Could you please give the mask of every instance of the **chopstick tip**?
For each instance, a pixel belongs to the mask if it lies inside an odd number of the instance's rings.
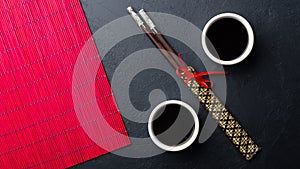
[[[145,12],[144,9],[141,9],[140,8],[139,13],[141,13]]]
[[[127,10],[129,13],[133,12],[133,9],[130,5],[128,8],[127,6]]]

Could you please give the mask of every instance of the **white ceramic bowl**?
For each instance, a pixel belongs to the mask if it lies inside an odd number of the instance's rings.
[[[253,47],[254,43],[254,34],[251,26],[247,20],[243,17],[237,14],[231,13],[223,13],[218,15],[217,15],[212,18],[208,21],[204,27],[202,34],[201,41],[202,39],[202,46],[206,54],[210,59],[219,64],[226,65],[231,65],[236,64],[244,60],[250,53]],[[247,46],[244,51],[240,56],[235,59],[227,61],[223,60],[220,59],[213,55],[209,50],[206,43],[207,32],[212,24],[217,21],[225,18],[231,18],[236,20],[242,23],[246,29],[248,34],[248,42]]]
[[[199,130],[199,120],[197,115],[194,109],[189,105],[188,104],[178,100],[169,100],[161,103],[157,106],[154,109],[151,113],[149,118],[148,125],[148,130],[150,137],[155,144],[160,148],[167,151],[179,151],[185,149],[191,145],[195,140],[197,137]],[[162,108],[170,104],[176,104],[185,107],[193,117],[194,123],[195,125],[192,133],[190,137],[184,142],[175,146],[170,146],[163,143],[159,140],[158,139],[154,133],[153,128],[153,121],[156,119],[154,119],[161,108]]]

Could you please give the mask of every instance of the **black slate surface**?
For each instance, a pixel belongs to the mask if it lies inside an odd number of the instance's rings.
[[[166,0],[162,1],[156,0],[152,1],[140,0],[81,0],[82,4],[92,32],[96,32],[99,28],[112,21],[127,14],[126,8],[130,5],[137,9],[142,8],[148,11],[169,13],[186,19],[202,29],[207,21],[215,15],[224,12],[234,12],[243,15],[251,24],[255,33],[255,43],[253,51],[247,59],[241,63],[233,66],[226,66],[225,70],[231,73],[227,77],[227,98],[226,105],[232,110],[234,115],[247,130],[248,132],[263,149],[252,161],[247,161],[239,154],[221,131],[217,129],[211,138],[203,144],[195,144],[185,151],[174,153],[165,153],[149,158],[124,158],[110,153],[74,167],[78,168],[117,168],[145,168],[170,168],[235,169],[239,168],[248,169],[273,168],[271,169],[299,168],[300,138],[299,134],[300,122],[299,115],[300,73],[299,69],[300,59],[300,0],[294,0],[279,1],[275,0],[217,0],[213,1],[197,0]],[[140,35],[121,42],[110,51],[110,59],[103,60],[109,79],[119,63],[128,55],[135,51],[153,46],[146,36]],[[167,85],[173,81],[162,75],[146,84],[147,91],[155,88],[159,88],[166,92],[169,99],[177,99],[176,86]],[[132,101],[138,109],[147,109],[148,102],[138,84],[132,84],[132,88],[139,92],[132,93],[131,97]],[[147,137],[147,126],[124,120],[130,136]],[[169,41],[176,50],[187,55],[194,55],[187,46],[169,37]],[[138,81],[147,81],[148,79],[140,76]],[[192,64],[192,59],[186,58],[187,63]],[[159,80],[159,84],[151,82]],[[156,70],[149,70],[149,73]]]

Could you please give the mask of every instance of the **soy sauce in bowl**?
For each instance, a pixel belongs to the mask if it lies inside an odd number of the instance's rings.
[[[207,31],[206,36],[207,36],[206,41],[206,43],[211,45],[208,45],[208,50],[215,56],[219,56],[220,59],[225,61],[229,61],[235,59],[243,54],[248,44],[248,35],[246,27],[239,21],[235,19],[231,18],[222,18],[218,20],[217,20],[213,23],[212,24]]]
[[[191,137],[193,131],[195,126],[193,117],[191,113],[184,107],[177,104],[170,104],[161,108],[157,114],[155,115],[153,123],[153,131],[159,141],[166,145],[171,146],[175,146],[179,145],[183,143]]]

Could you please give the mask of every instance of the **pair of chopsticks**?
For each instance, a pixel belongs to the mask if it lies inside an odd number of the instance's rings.
[[[174,68],[176,69],[174,70],[178,70],[179,68],[186,67],[185,65],[175,52],[175,51],[170,45],[161,33],[159,32],[154,23],[142,8],[139,12],[139,13],[143,20],[141,19],[131,6],[130,6],[126,9],[137,24],[145,33],[154,44],[160,51]]]

